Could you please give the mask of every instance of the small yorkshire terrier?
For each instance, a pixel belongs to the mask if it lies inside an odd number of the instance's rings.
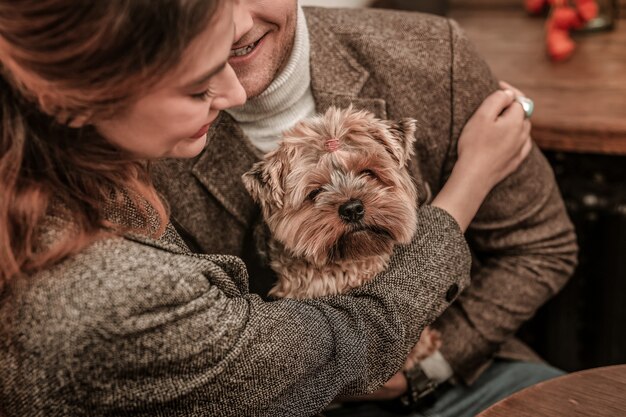
[[[242,178],[247,190],[260,207],[271,236],[268,246],[270,265],[278,276],[278,281],[269,294],[278,298],[312,298],[343,293],[368,281],[386,268],[395,244],[409,244],[416,229],[417,191],[406,165],[413,154],[416,127],[414,119],[404,119],[394,122],[379,119],[369,112],[331,107],[325,114],[301,122],[285,134],[279,148],[267,154],[264,160],[257,163]],[[439,333],[427,327],[407,360],[407,368],[437,350],[441,344]]]

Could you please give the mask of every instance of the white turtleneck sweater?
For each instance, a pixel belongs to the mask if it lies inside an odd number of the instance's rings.
[[[303,9],[298,5],[296,32],[292,53],[284,69],[260,95],[249,100],[242,106],[226,110],[234,118],[255,147],[264,152],[269,152],[277,147],[283,132],[294,126],[299,121],[315,114],[315,104],[311,90],[310,53],[309,34]]]

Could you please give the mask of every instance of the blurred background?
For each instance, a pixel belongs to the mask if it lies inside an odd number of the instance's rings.
[[[364,7],[371,6],[374,0],[334,0],[336,1],[328,0],[303,0],[299,2],[305,6],[333,7]]]
[[[598,0],[601,15],[585,28],[572,33],[576,48],[570,58],[557,62],[551,60],[546,51],[545,25],[548,12],[531,17],[525,9],[523,0],[302,0],[301,4],[328,7],[379,7],[427,12],[445,15],[458,21],[498,78],[512,83],[535,101],[536,109],[533,118],[533,138],[547,156],[553,167],[570,215],[577,229],[580,248],[580,263],[576,273],[562,292],[540,309],[537,315],[520,330],[519,336],[551,363],[567,371],[571,371],[607,365],[626,363],[626,0]]]

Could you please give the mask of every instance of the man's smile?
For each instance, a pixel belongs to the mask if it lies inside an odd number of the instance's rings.
[[[239,47],[236,46],[231,49],[230,54],[230,58],[236,57],[240,57],[248,55],[257,47],[269,32],[267,32],[255,41],[243,46]]]

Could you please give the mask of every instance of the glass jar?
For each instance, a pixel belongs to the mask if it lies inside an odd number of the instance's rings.
[[[615,28],[618,18],[619,9],[618,0],[596,0],[598,7],[598,16],[590,21],[583,27],[582,31],[594,31],[611,30]]]

